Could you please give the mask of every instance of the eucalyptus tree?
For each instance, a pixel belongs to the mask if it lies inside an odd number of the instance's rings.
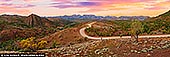
[[[133,36],[136,40],[136,42],[138,42],[138,38],[139,34],[143,33],[144,28],[142,24],[139,20],[133,20],[132,24],[131,25],[131,36]]]

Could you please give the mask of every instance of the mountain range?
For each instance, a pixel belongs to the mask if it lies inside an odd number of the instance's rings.
[[[148,16],[122,16],[118,17],[114,16],[103,16],[89,15],[75,15],[75,14],[70,16],[66,15],[62,16],[55,16],[50,18],[57,18],[70,20],[77,19],[100,19],[98,20],[102,19],[113,20],[129,20],[133,19],[144,20],[150,17]]]
[[[122,16],[118,17],[114,16],[103,16],[89,15],[74,15],[76,14],[70,16],[66,15],[62,16],[58,16],[48,17],[51,18],[57,18],[70,20],[79,19],[99,19],[100,21],[100,19],[113,20],[129,20],[133,19],[144,20],[151,17],[147,16]]]

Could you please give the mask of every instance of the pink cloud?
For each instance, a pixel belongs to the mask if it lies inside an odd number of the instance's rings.
[[[51,7],[60,8],[71,8],[84,7],[94,7],[102,5],[100,4],[102,3],[94,2],[68,2],[70,3],[66,2],[61,2],[57,3],[51,3]]]
[[[3,6],[10,6],[14,4],[9,3],[3,3],[1,4],[0,5]]]
[[[23,8],[34,7],[36,5],[28,4],[17,4],[7,3],[3,3],[1,4],[0,5],[0,6],[7,7],[19,8]]]
[[[24,5],[16,5],[13,7],[18,8],[25,8],[34,7],[36,5],[26,4]]]
[[[56,2],[65,3],[69,3],[73,1],[70,0],[52,0],[52,2]]]
[[[169,9],[170,5],[170,0],[169,1],[165,1],[157,3],[150,4],[148,5],[153,7],[148,8],[144,8],[150,10],[158,10],[165,9]]]
[[[11,1],[13,0],[0,0],[0,1],[4,2]]]
[[[144,2],[155,1],[153,0],[125,0],[127,1],[123,0],[89,0],[85,2],[81,1],[77,1],[76,3],[80,3],[76,5],[79,6],[85,7],[88,6],[93,6],[93,8],[96,7],[106,7],[110,6],[114,4],[118,4],[131,3],[135,3]],[[58,4],[56,8],[59,7],[65,6],[63,8],[75,7],[77,6],[69,5],[63,5],[67,3],[74,4],[75,4],[75,2],[76,0],[73,2],[73,0],[51,0],[54,2],[58,2],[55,4]],[[52,4],[55,6],[57,5]]]
[[[41,1],[43,0],[23,0],[26,2],[36,2]]]
[[[91,12],[89,13],[101,11],[105,11],[107,10],[99,9],[90,9],[86,11],[80,11],[80,13],[84,13]]]
[[[89,0],[92,1],[102,2],[105,3],[106,2],[118,4],[123,3],[131,3],[142,2],[155,1],[153,0]]]
[[[167,8],[156,6],[149,8],[144,8],[150,10],[156,10],[165,9]]]
[[[35,1],[33,0],[23,0],[26,1]]]
[[[0,5],[0,13],[16,13],[23,14],[27,14],[31,12],[27,9],[18,9],[10,7],[1,7]]]

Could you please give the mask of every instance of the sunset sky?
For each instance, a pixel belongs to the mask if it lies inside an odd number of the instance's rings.
[[[111,16],[141,16],[139,15],[146,16],[156,16],[165,12],[169,10],[170,10],[170,0],[0,0],[0,14],[15,14],[24,15],[28,15],[32,13],[37,14],[41,16],[53,16],[66,15],[79,14],[83,15],[84,14],[90,14],[106,16],[108,15]]]

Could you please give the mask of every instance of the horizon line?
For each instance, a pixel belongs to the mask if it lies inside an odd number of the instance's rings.
[[[32,14],[33,14],[43,17],[49,17],[62,16],[66,16],[79,15],[83,16],[84,15],[89,15],[102,16],[113,16],[115,15],[101,15],[89,14],[71,14],[59,15],[50,15],[52,16],[48,15],[50,16],[40,15],[35,13],[31,13],[26,15],[20,14],[13,14],[7,13],[4,13],[0,14],[1,15],[13,15],[24,16],[28,16]],[[157,15],[153,16],[145,15],[122,15],[118,16],[115,16],[115,17],[128,16],[145,16],[152,17],[159,16]]]

